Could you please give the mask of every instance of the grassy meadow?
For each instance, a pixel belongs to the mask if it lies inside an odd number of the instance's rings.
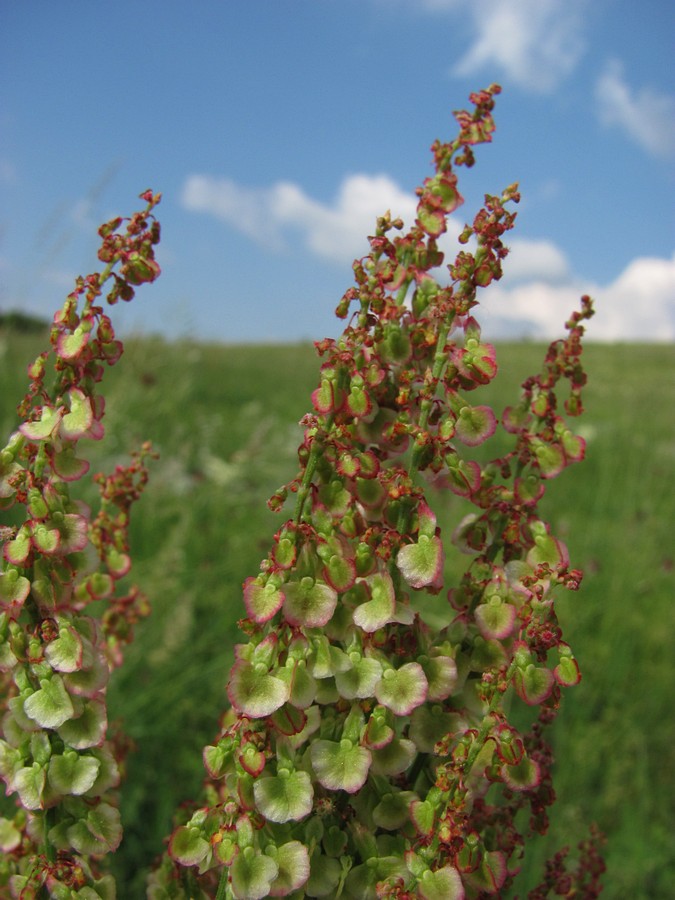
[[[121,797],[126,836],[114,862],[122,898],[144,897],[144,874],[170,830],[173,809],[197,795],[202,777],[201,748],[212,739],[226,701],[224,688],[242,613],[241,582],[256,571],[282,518],[266,509],[267,496],[296,473],[295,451],[302,434],[297,422],[309,408],[309,392],[316,386],[318,363],[312,346],[226,346],[145,338],[128,342],[124,357],[108,377],[105,441],[91,445],[92,471],[109,470],[144,440],[150,439],[161,455],[151,468],[151,480],[133,518],[134,579],[150,598],[154,612],[139,627],[123,668],[115,673],[109,693],[111,720],[120,720],[134,742]],[[577,845],[592,820],[607,834],[605,897],[643,900],[671,897],[675,880],[675,726],[671,706],[674,689],[675,558],[675,352],[672,346],[589,345],[585,358],[590,380],[580,429],[589,442],[586,462],[569,468],[549,488],[543,510],[569,548],[573,565],[586,571],[581,591],[560,597],[559,616],[584,673],[580,686],[567,690],[554,733],[556,803],[551,829],[526,862],[515,892],[522,898],[539,879],[543,859],[564,844]],[[16,333],[0,329],[0,425],[6,437],[17,425],[14,408],[26,388],[25,366],[43,346],[39,336]],[[537,344],[498,345],[500,374],[481,400],[500,407],[516,398],[519,382],[538,367],[545,348]],[[459,500],[442,496],[436,503],[441,519],[456,520]],[[459,562],[449,553],[451,575]]]

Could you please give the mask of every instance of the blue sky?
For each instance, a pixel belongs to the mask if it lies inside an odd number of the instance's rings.
[[[342,330],[332,311],[351,280],[351,261],[366,252],[376,216],[388,209],[409,221],[414,209],[414,189],[431,171],[429,145],[455,133],[451,110],[467,105],[468,93],[497,80],[502,86],[494,142],[478,149],[478,164],[459,181],[467,203],[454,215],[451,238],[473,217],[483,196],[519,180],[523,196],[504,279],[484,292],[483,326],[489,336],[554,337],[581,293],[593,293],[599,310],[588,331],[594,340],[675,340],[675,66],[675,4],[668,0],[459,0],[142,0],[25,0],[0,5],[0,309],[18,308],[51,316],[77,275],[95,269],[96,228],[103,220],[135,210],[137,194],[148,187],[162,192],[161,278],[113,316],[120,328],[227,341],[317,339]]]

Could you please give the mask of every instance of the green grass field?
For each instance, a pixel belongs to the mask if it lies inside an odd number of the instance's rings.
[[[120,719],[135,743],[121,797],[126,836],[115,862],[122,898],[142,897],[144,874],[170,830],[173,809],[197,795],[202,777],[201,748],[212,739],[225,703],[225,686],[234,644],[240,639],[235,622],[242,616],[241,582],[256,571],[282,518],[267,511],[266,497],[296,473],[295,452],[302,433],[297,421],[309,408],[309,393],[316,386],[318,363],[311,345],[234,347],[144,339],[130,342],[118,367],[109,373],[105,441],[90,446],[94,471],[110,469],[147,438],[161,454],[133,520],[134,579],[150,597],[154,613],[140,625],[123,668],[116,673],[109,693],[111,719]],[[673,526],[675,522],[675,353],[672,346],[590,345],[585,356],[590,381],[580,428],[589,441],[586,461],[565,471],[550,487],[543,510],[569,548],[573,565],[586,571],[581,592],[560,598],[559,612],[567,638],[581,664],[584,680],[566,693],[555,731],[557,802],[549,836],[533,849],[516,888],[521,898],[539,878],[543,859],[564,844],[576,845],[593,820],[607,833],[605,892],[607,898],[670,898],[675,884],[675,727],[670,705],[674,689],[675,586]],[[6,436],[17,426],[13,408],[25,390],[25,365],[42,347],[39,338],[0,331],[0,424]],[[538,368],[544,348],[533,344],[499,345],[500,374],[488,393],[496,407],[514,400],[521,379]],[[454,516],[453,498],[439,498],[441,516]]]

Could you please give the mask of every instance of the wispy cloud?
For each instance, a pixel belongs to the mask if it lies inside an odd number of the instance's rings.
[[[583,13],[587,0],[422,0],[420,8],[430,13],[447,12],[471,23],[471,45],[451,71],[463,76],[485,71],[496,71],[500,77],[505,76],[524,89],[536,93],[550,93],[573,70],[585,49]]]
[[[604,285],[585,282],[576,277],[563,250],[550,240],[514,238],[508,241],[510,252],[504,264],[505,277],[480,295],[487,334],[548,339],[559,336],[570,313],[578,307],[580,294],[589,293],[596,299],[596,315],[589,326],[589,336],[596,340],[675,340],[675,255],[670,259],[645,257],[633,260],[613,282]],[[344,178],[331,204],[310,197],[299,184],[281,181],[267,188],[242,186],[229,179],[192,174],[185,182],[181,200],[186,209],[215,216],[273,252],[289,247],[298,236],[306,251],[319,258],[345,267],[368,250],[364,235],[373,233],[376,218],[387,209],[410,225],[416,216],[416,198],[386,175],[355,174]],[[449,230],[439,243],[449,261],[459,249],[456,239],[462,226],[459,219],[451,218]]]
[[[506,239],[509,247],[509,254],[504,266],[505,272],[509,282],[523,281],[536,279],[547,283],[557,283],[570,278],[569,264],[562,250],[549,240],[531,240],[520,238]]]
[[[482,319],[486,332],[494,336],[507,334],[515,338],[522,337],[549,339],[561,335],[563,324],[574,309],[578,308],[581,294],[588,293],[594,298],[596,314],[587,327],[589,339],[601,341],[622,341],[641,340],[671,342],[675,340],[675,254],[670,258],[640,257],[630,262],[614,281],[606,285],[588,283],[572,277],[556,283],[535,279],[513,285],[508,275],[508,259],[506,265],[507,274],[503,281],[483,293],[482,300],[484,313]]]
[[[635,90],[628,85],[624,76],[623,65],[617,60],[611,60],[608,64],[596,83],[595,95],[601,121],[608,126],[616,126],[623,130],[628,136],[650,154],[656,157],[672,157],[675,153],[675,97],[647,87]]]
[[[394,215],[413,221],[417,202],[412,194],[404,191],[387,175],[355,174],[345,177],[332,203],[325,203],[311,197],[297,184],[281,181],[267,188],[242,186],[229,179],[194,174],[185,181],[181,199],[185,209],[213,215],[264,246],[277,251],[286,247],[292,234],[299,234],[304,245],[310,252],[328,261],[349,265],[353,259],[367,252],[368,246],[365,235],[374,234],[376,218],[389,208]]]

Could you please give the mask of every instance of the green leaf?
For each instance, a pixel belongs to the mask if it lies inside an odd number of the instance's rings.
[[[303,731],[307,723],[307,717],[304,711],[296,707],[288,702],[273,713],[271,717],[273,727],[283,735],[288,737],[297,736]]]
[[[13,459],[10,452],[0,454],[0,500],[12,497],[16,492],[16,488],[9,483],[10,479],[21,471],[23,467]]]
[[[254,784],[254,795],[257,808],[269,821],[280,823],[291,821],[298,821],[305,817],[311,812],[314,793],[309,775],[303,771],[290,772],[282,768],[275,776],[257,778]]]
[[[294,840],[286,843],[277,848],[275,860],[278,866],[278,873],[271,885],[268,895],[272,897],[285,896],[300,889],[308,880],[310,872],[310,864],[308,850],[300,841]]]
[[[492,595],[487,602],[479,605],[476,609],[475,614],[476,622],[481,633],[485,638],[502,640],[512,634],[516,618],[516,607],[508,603],[504,603],[498,595]]]
[[[60,333],[57,345],[59,355],[64,359],[69,360],[76,358],[87,344],[90,338],[91,332],[80,325],[71,333]]]
[[[185,866],[199,865],[211,851],[211,844],[203,838],[201,828],[190,826],[180,826],[173,833],[169,842],[169,855],[176,861]]]
[[[121,267],[121,273],[128,284],[137,285],[148,282],[152,282],[160,275],[161,271],[158,263],[151,257],[142,252],[136,251],[132,251],[126,257],[124,262]]]
[[[404,363],[410,358],[412,350],[411,342],[407,333],[398,324],[385,326],[385,339],[378,345],[378,349],[385,361],[395,363]]]
[[[0,574],[0,607],[5,609],[15,619],[24,603],[30,591],[30,583],[27,578],[19,574],[16,569],[9,569],[5,572]]]
[[[58,794],[65,795],[80,795],[86,793],[94,784],[97,778],[100,766],[100,762],[92,756],[79,755],[75,750],[65,750],[62,755],[52,756],[49,763],[47,774],[50,787]]]
[[[263,854],[258,855],[253,847],[247,847],[237,855],[230,870],[232,893],[237,900],[261,900],[270,895],[271,885],[279,873],[279,865],[270,857]]]
[[[439,237],[446,229],[445,217],[442,209],[436,209],[423,206],[418,207],[418,219],[421,226],[427,234],[433,237]]]
[[[372,751],[372,757],[371,772],[376,775],[391,776],[400,774],[408,768],[416,755],[417,749],[413,742],[405,738],[395,738],[384,746]]]
[[[309,737],[317,731],[321,724],[321,711],[319,706],[315,705],[303,712],[304,724],[300,730],[291,735],[286,736],[286,740],[289,746],[293,749],[297,749],[301,747],[305,744]]]
[[[374,809],[372,814],[373,820],[378,827],[391,831],[400,829],[410,818],[410,807],[413,800],[420,800],[415,793],[411,791],[387,792]]]
[[[241,748],[237,757],[238,761],[247,773],[255,778],[259,777],[264,769],[266,764],[266,759],[264,751],[259,749],[253,743],[246,743]]]
[[[371,714],[367,724],[364,736],[364,740],[371,749],[379,749],[391,742],[394,736],[394,731],[387,720],[392,718],[389,712],[383,707],[376,707]]]
[[[352,384],[346,403],[350,415],[357,417],[362,417],[368,415],[372,407],[369,395],[365,390],[363,386]]]
[[[31,734],[30,739],[30,752],[33,760],[41,765],[45,766],[51,757],[52,749],[49,736],[46,731],[40,730]]]
[[[49,522],[33,522],[31,530],[31,535],[33,544],[40,553],[47,555],[53,555],[59,550],[61,538],[60,531],[56,528],[49,528]]]
[[[433,195],[440,198],[444,212],[449,213],[453,211],[464,201],[457,189],[457,176],[453,173],[441,172],[426,181],[425,186],[428,191]]]
[[[341,406],[344,399],[344,393],[338,389],[332,378],[322,378],[320,386],[312,392],[311,398],[316,411],[324,415],[336,410]]]
[[[391,710],[397,715],[406,715],[426,701],[428,685],[423,668],[417,663],[406,663],[397,670],[391,669],[386,670],[375,689],[375,695],[379,703]]]
[[[352,665],[351,660],[343,650],[331,644],[326,636],[322,634],[312,638],[314,650],[314,660],[312,668],[312,674],[314,678],[319,679],[327,678],[349,669]]]
[[[466,446],[477,446],[493,435],[496,429],[496,418],[491,408],[487,406],[477,406],[473,407],[466,405],[460,411],[455,426],[456,435]]]
[[[407,583],[414,588],[421,588],[436,582],[442,574],[444,558],[443,548],[440,539],[436,536],[431,537],[421,534],[417,543],[404,545],[399,551],[396,560],[396,564]]]
[[[459,714],[444,711],[441,706],[434,706],[426,705],[417,708],[412,714],[409,732],[409,736],[419,751],[433,754],[436,743],[451,732],[461,731],[469,727]]]
[[[552,478],[559,474],[566,465],[565,454],[560,445],[547,442],[539,438],[531,438],[531,445],[535,455],[542,477],[547,479]]]
[[[373,696],[375,688],[382,676],[382,665],[377,659],[366,657],[359,657],[357,653],[353,653],[352,668],[335,676],[335,684],[341,696],[346,699],[365,699]]]
[[[339,554],[333,554],[327,561],[324,567],[323,572],[325,578],[329,585],[335,590],[342,593],[352,587],[355,581],[356,573],[355,562],[351,559]]]
[[[31,766],[23,767],[16,772],[12,780],[12,789],[18,793],[23,807],[30,810],[42,809],[43,801],[43,794],[46,777],[46,771],[39,763],[35,762]]]
[[[322,840],[322,846],[326,853],[331,857],[338,858],[342,856],[346,851],[349,841],[348,837],[344,830],[337,825],[330,825],[324,832]],[[305,837],[306,841],[310,837],[306,833]]]
[[[282,606],[284,599],[284,593],[272,582],[262,585],[257,579],[250,577],[244,582],[244,600],[248,615],[254,622],[263,623],[271,619]]]
[[[300,709],[308,708],[315,700],[317,689],[317,683],[312,675],[308,673],[305,659],[294,660],[289,658],[285,667],[277,671],[277,676],[288,683],[290,687],[290,693],[289,702]]]
[[[85,749],[98,746],[103,742],[107,728],[107,716],[105,703],[97,699],[89,699],[84,702],[81,714],[77,717],[64,722],[58,729],[58,734],[67,744],[76,749]]]
[[[564,429],[561,434],[564,453],[567,460],[576,461],[580,461],[585,457],[586,444],[585,440],[580,436],[576,435],[568,429]]]
[[[44,652],[45,657],[53,669],[60,672],[73,672],[82,667],[83,657],[83,649],[82,640],[76,629],[66,622],[60,625],[58,637],[47,645]]]
[[[377,841],[376,855],[367,858],[366,862],[352,868],[348,875],[345,884],[349,897],[367,900],[375,900],[378,894],[377,887],[378,882],[385,881],[389,882],[394,881],[403,888],[408,888],[411,881],[409,873],[403,859],[403,852],[398,852],[394,855],[384,855],[385,851],[381,848],[382,840]],[[405,896],[412,896],[406,892]]]
[[[120,782],[120,774],[117,762],[108,747],[105,745],[102,747],[93,747],[88,750],[88,755],[96,760],[99,765],[98,773],[95,781],[89,790],[85,792],[85,796],[90,797],[96,797],[101,796],[110,789],[118,787]]]
[[[73,672],[65,673],[64,682],[70,694],[73,695],[92,698],[105,687],[109,679],[110,671],[105,660],[96,654],[87,666]]]
[[[430,837],[433,833],[435,822],[435,811],[434,807],[428,800],[422,801],[418,799],[412,802],[410,812],[412,821],[419,834],[426,837]]]
[[[479,866],[466,876],[467,883],[473,888],[492,895],[497,895],[506,880],[507,874],[507,868],[504,854],[500,851],[490,851],[484,853]]]
[[[375,573],[366,580],[370,593],[371,599],[357,607],[353,615],[353,620],[355,624],[367,633],[373,633],[391,621],[395,611],[395,594],[393,582],[388,573]]]
[[[333,616],[337,603],[337,592],[328,585],[306,576],[298,582],[287,582],[284,586],[284,592],[285,598],[283,606],[285,618],[291,625],[311,628],[325,626]]]
[[[387,496],[386,491],[378,479],[374,478],[356,478],[356,491],[359,502],[368,509],[375,509],[382,505]]]
[[[446,699],[453,691],[457,682],[457,668],[454,658],[447,656],[437,656],[420,660],[428,685],[427,701],[438,701]]]
[[[342,868],[338,860],[315,852],[312,856],[310,862],[310,876],[306,884],[305,890],[307,897],[335,897],[335,891],[339,883],[342,872]]]
[[[21,832],[17,829],[12,821],[0,816],[0,849],[4,853],[9,853],[18,847],[21,842]]]
[[[15,667],[18,661],[8,641],[0,639],[0,672],[9,672]]]
[[[35,441],[44,440],[49,437],[59,424],[63,415],[63,408],[53,409],[49,407],[43,407],[39,419],[34,421],[24,423],[19,427],[19,431],[30,440]]]
[[[100,855],[116,851],[122,837],[122,830],[119,811],[107,803],[100,803],[96,806],[87,808],[82,817],[67,829],[67,837],[72,847],[80,853],[87,855],[93,854]]]
[[[509,788],[515,791],[524,791],[532,789],[540,783],[540,772],[539,765],[528,757],[523,755],[519,762],[513,765],[504,764],[501,768],[502,777]]]
[[[581,673],[576,659],[570,655],[561,655],[559,664],[555,667],[553,671],[555,679],[560,685],[568,687],[573,686],[579,683],[581,679]]]
[[[281,679],[270,674],[262,667],[255,666],[245,660],[240,659],[236,661],[231,671],[227,691],[230,701],[235,708],[251,718],[263,718],[270,715],[286,703],[290,695],[290,685]]]
[[[481,672],[498,667],[506,663],[507,655],[503,644],[499,641],[495,639],[485,639],[479,633],[475,638],[472,653],[470,659],[470,667],[472,671]]]
[[[25,714],[43,728],[57,729],[74,716],[74,708],[70,697],[65,688],[61,676],[55,675],[51,678],[44,678],[40,680],[40,689],[27,698],[23,706]]]
[[[105,563],[109,570],[110,574],[113,578],[120,578],[127,574],[131,567],[131,561],[129,555],[120,551],[113,547],[106,548]]]
[[[310,746],[310,754],[311,762],[318,780],[322,786],[329,790],[343,790],[349,793],[356,793],[366,782],[372,758],[370,751],[346,738],[339,742],[320,740],[314,741]]]
[[[203,753],[203,761],[210,777],[215,780],[219,779],[227,772],[231,770],[231,766],[234,755],[232,743],[231,739],[227,738],[222,740],[216,745],[209,745],[204,748]]]
[[[463,900],[465,893],[461,878],[458,871],[453,866],[446,866],[433,872],[429,871],[425,872],[418,884],[418,896],[424,900]]]
[[[85,435],[92,425],[93,419],[93,413],[91,400],[80,388],[72,388],[68,393],[70,410],[63,418],[60,425],[60,435],[67,440],[77,439]]]
[[[517,693],[527,705],[537,705],[541,703],[549,696],[555,682],[554,674],[546,667],[536,667],[532,662],[524,668],[517,668],[514,674],[514,685]]]
[[[57,526],[60,534],[60,553],[71,553],[80,551],[85,549],[88,543],[88,524],[87,519],[83,516],[75,514],[65,514]]]

